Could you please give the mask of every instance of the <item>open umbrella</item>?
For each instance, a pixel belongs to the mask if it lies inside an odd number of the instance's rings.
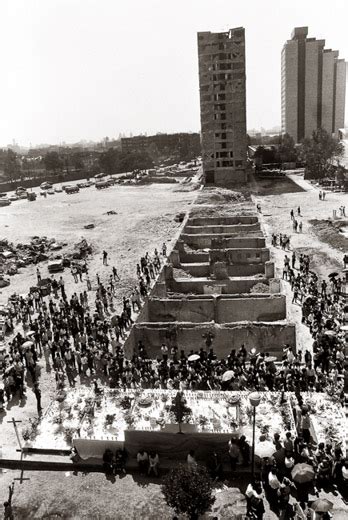
[[[197,354],[193,354],[188,357],[188,361],[195,361],[200,359],[200,356]]]
[[[325,335],[330,336],[336,336],[337,333],[335,331],[331,330],[326,330],[324,333]]]
[[[225,382],[226,382],[232,379],[234,376],[235,375],[233,371],[231,370],[229,370],[225,372],[222,377],[222,381]]]
[[[332,509],[334,504],[330,501],[326,499],[324,499],[320,498],[316,500],[310,505],[310,508],[314,511],[324,513],[324,512],[328,512]]]
[[[22,346],[25,348],[29,348],[34,344],[33,342],[28,340],[29,341],[25,341]]]
[[[31,336],[35,334],[35,331],[29,330],[26,334],[26,336]]]
[[[261,458],[267,458],[272,456],[276,450],[274,445],[273,442],[267,440],[261,441],[259,440],[256,445],[255,448],[255,455],[256,455]]]
[[[277,361],[277,357],[273,356],[267,356],[269,357],[265,357],[265,362],[273,362]]]
[[[308,464],[304,463],[300,463],[295,465],[291,473],[293,480],[298,483],[306,483],[312,481],[314,478],[315,472],[313,468],[313,467]]]
[[[335,272],[331,273],[330,273],[328,277],[331,278],[333,278],[339,275],[339,273]]]

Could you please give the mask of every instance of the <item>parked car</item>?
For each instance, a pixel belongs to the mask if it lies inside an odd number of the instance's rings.
[[[51,261],[50,261],[48,265],[48,270],[50,273],[63,271],[64,269],[63,259],[56,259]]]

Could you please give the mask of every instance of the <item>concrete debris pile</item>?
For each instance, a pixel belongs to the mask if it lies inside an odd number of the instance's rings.
[[[25,267],[32,264],[36,264],[43,261],[48,260],[52,252],[62,249],[65,244],[57,243],[54,238],[50,239],[43,237],[33,236],[29,244],[14,244],[5,239],[0,240],[0,270],[3,274],[12,275],[16,274],[19,268]]]
[[[55,259],[62,258],[64,267],[69,267],[72,262],[80,260],[85,260],[88,255],[92,254],[93,250],[91,244],[90,245],[84,237],[82,240],[74,245],[71,251],[66,252],[63,256],[56,256]],[[83,261],[81,265],[85,265]]]
[[[266,294],[269,293],[269,286],[263,283],[259,282],[253,286],[252,291],[254,293],[262,293]]]

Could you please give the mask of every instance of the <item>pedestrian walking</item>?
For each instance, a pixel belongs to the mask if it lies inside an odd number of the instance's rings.
[[[35,382],[34,385],[34,391],[33,389],[36,398],[37,404],[37,411],[40,416],[42,412],[41,401],[41,390],[40,390],[38,382]]]
[[[108,265],[107,262],[108,255],[107,251],[104,250],[103,253],[103,265]]]

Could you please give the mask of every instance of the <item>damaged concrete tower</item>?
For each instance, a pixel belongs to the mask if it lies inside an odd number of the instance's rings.
[[[246,86],[245,63],[245,28],[235,28],[223,33],[198,32],[199,78],[200,94],[201,128],[203,159],[203,170],[205,175],[206,183],[227,187],[246,182],[246,157],[247,145],[246,122]]]

